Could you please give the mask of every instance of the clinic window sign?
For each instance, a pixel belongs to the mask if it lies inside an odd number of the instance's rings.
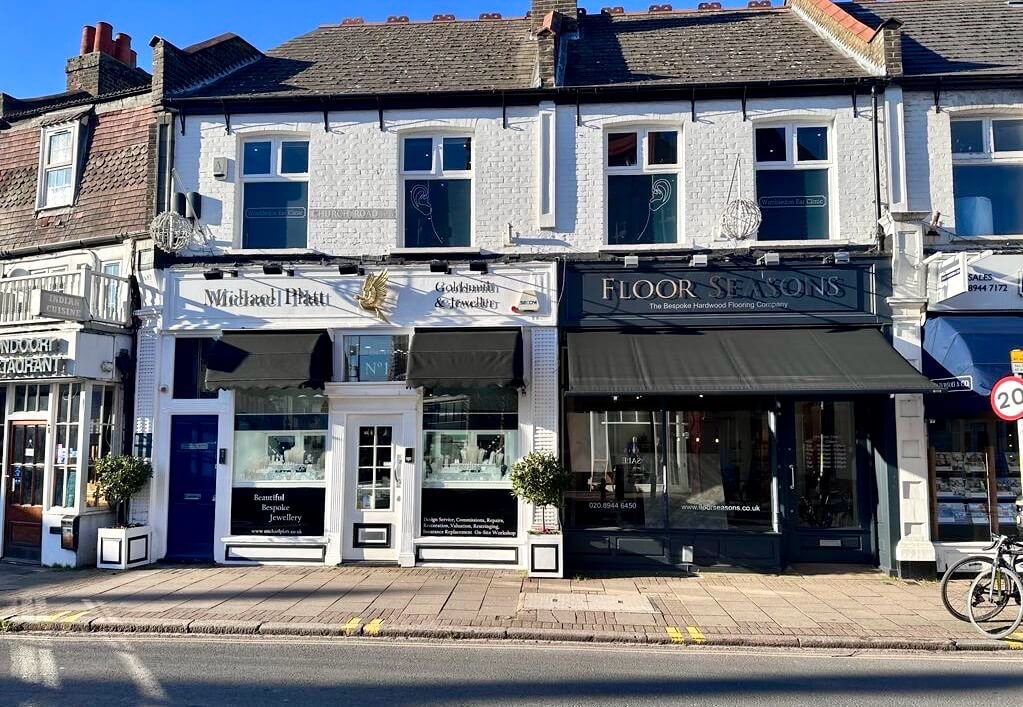
[[[71,375],[67,340],[59,337],[41,336],[0,339],[0,379],[45,378]]]

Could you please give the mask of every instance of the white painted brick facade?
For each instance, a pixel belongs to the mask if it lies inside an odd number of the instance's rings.
[[[835,97],[749,100],[744,122],[739,100],[697,102],[697,121],[691,121],[689,101],[636,104],[598,104],[581,106],[581,126],[576,126],[576,106],[562,105],[557,110],[555,228],[542,230],[538,223],[539,137],[537,107],[508,108],[508,129],[502,128],[501,109],[459,109],[385,112],[385,131],[380,130],[376,111],[331,113],[329,133],[324,131],[322,113],[231,116],[232,133],[226,133],[223,116],[188,117],[185,136],[178,135],[175,156],[180,191],[198,190],[203,196],[203,219],[212,231],[214,250],[232,249],[238,238],[236,179],[241,139],[267,133],[308,135],[310,142],[309,208],[396,209],[397,220],[309,220],[309,249],[331,255],[383,255],[401,246],[401,194],[398,162],[401,136],[413,131],[454,131],[473,136],[473,246],[492,252],[513,253],[595,251],[605,243],[603,136],[610,127],[630,125],[669,125],[683,130],[681,228],[679,246],[732,248],[731,244],[717,238],[718,218],[726,203],[736,158],[741,160],[743,196],[751,199],[754,189],[753,162],[754,126],[773,121],[818,121],[831,125],[833,242],[872,243],[874,238],[872,127],[869,97],[860,95],[858,116],[854,116],[850,96]],[[229,178],[220,182],[211,175],[215,157],[229,158]],[[509,227],[515,242],[507,246]]]
[[[909,210],[940,212],[942,227],[951,231],[955,230],[950,121],[957,117],[1002,115],[1023,116],[1023,90],[1010,90],[942,91],[939,97],[941,109],[936,113],[933,92],[906,92],[904,101],[906,164]]]

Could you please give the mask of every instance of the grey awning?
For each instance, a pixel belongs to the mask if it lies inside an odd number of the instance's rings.
[[[410,387],[422,386],[428,388],[473,387],[482,386],[521,387],[523,383],[522,333],[516,329],[417,330],[411,342],[406,380]]]
[[[265,388],[289,388],[296,387],[321,388],[332,378],[332,343],[328,334],[322,331],[302,332],[250,332],[225,334],[212,345],[207,360],[206,389]]]
[[[752,329],[698,330],[682,333],[585,332],[568,334],[568,373],[570,394],[772,394],[912,393],[936,391],[935,386],[907,363],[876,329]]]

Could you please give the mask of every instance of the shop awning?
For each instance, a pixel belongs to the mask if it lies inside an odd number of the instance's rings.
[[[442,388],[487,386],[518,387],[523,386],[523,360],[521,331],[516,329],[430,330],[417,329],[410,346],[406,381],[410,387]]]
[[[1003,377],[1011,374],[1010,351],[1015,348],[1023,348],[1023,316],[957,316],[951,315],[932,318],[925,323],[923,337],[923,372],[933,379],[959,378],[964,384],[963,389],[970,389],[982,396],[989,396],[993,384]]]
[[[329,335],[324,331],[300,332],[260,332],[226,333],[212,345],[207,358],[206,389],[266,388],[285,388],[304,387],[321,389],[332,377],[333,348]]]
[[[737,394],[844,394],[932,392],[937,388],[901,357],[876,329],[753,329],[695,330],[684,333],[585,332],[568,334],[569,394],[642,394],[646,395]]]

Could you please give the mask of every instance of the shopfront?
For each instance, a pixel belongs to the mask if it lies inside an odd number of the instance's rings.
[[[159,424],[153,454],[158,476],[152,501],[156,555],[183,561],[336,563],[358,561],[394,563],[523,566],[529,511],[510,494],[510,467],[526,450],[556,448],[557,357],[553,265],[490,265],[482,271],[453,264],[442,272],[425,265],[368,268],[301,266],[274,274],[254,268],[212,273],[193,269],[169,271],[162,351]]]
[[[1009,355],[1013,349],[1023,349],[1023,290],[1020,282],[1023,257],[1016,255],[951,253],[934,258],[934,284],[931,288],[926,319],[922,329],[923,371],[943,392],[923,397],[926,423],[931,532],[938,572],[962,556],[989,545],[992,532],[1015,532],[1014,504],[1021,491],[1018,423],[1002,421],[992,410],[988,399],[993,385],[1001,378],[1012,374]]]
[[[609,263],[580,263],[568,268],[561,314],[566,376],[564,382],[564,450],[572,478],[566,506],[566,562],[570,569],[723,564],[768,569],[809,561],[875,563],[878,550],[878,468],[885,475],[892,455],[883,428],[891,416],[891,393],[934,389],[890,347],[885,335],[884,263],[873,258],[845,266],[823,266],[820,261],[773,267],[727,265],[693,268],[672,262],[644,263],[637,269]]]
[[[110,453],[119,453],[124,415],[121,378],[132,345],[130,336],[84,332],[75,327],[0,336],[0,396],[3,484],[0,493],[0,522],[3,529],[0,552],[3,559],[70,567],[94,564],[96,555],[96,529],[114,520],[105,500],[96,493],[95,460]]]

